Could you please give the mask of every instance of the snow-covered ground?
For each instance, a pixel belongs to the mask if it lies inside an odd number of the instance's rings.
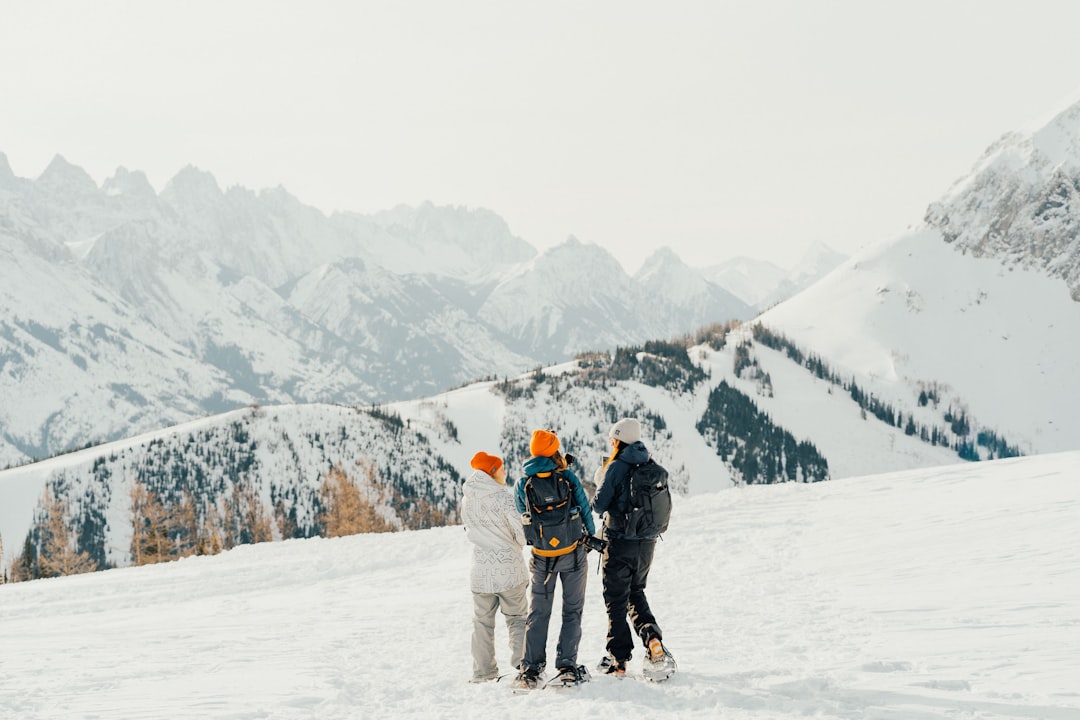
[[[671,531],[657,551],[649,595],[681,671],[665,685],[641,681],[639,652],[626,679],[598,677],[582,688],[515,696],[506,682],[469,685],[470,597],[467,584],[469,547],[461,528],[244,546],[219,556],[0,587],[0,718],[512,718],[538,713],[573,718],[670,718],[904,720],[1017,718],[1059,720],[1080,718],[1080,451],[974,464],[960,464],[809,485],[752,486],[678,497]],[[599,576],[591,569],[579,660],[592,667],[603,653],[605,626]],[[497,627],[497,645],[506,672],[505,627]]]

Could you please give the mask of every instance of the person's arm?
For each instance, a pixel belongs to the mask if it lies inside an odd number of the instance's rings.
[[[587,496],[580,480],[572,470],[568,469],[562,472],[570,478],[574,494],[574,500],[579,509],[587,530],[591,536],[595,534],[595,526],[590,505]]]
[[[521,478],[515,485],[514,490],[515,504],[520,515],[526,511],[526,501],[524,492],[525,478]]]
[[[600,516],[609,511],[615,498],[615,487],[617,474],[615,470],[615,461],[612,461],[608,466],[594,498],[593,507],[594,511]]]

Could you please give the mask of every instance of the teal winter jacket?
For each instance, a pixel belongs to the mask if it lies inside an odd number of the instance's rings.
[[[523,467],[526,476],[519,479],[516,484],[514,490],[516,505],[519,513],[524,513],[528,507],[525,496],[525,481],[527,476],[545,472],[555,471],[556,467],[555,462],[549,457],[535,456],[524,462]],[[595,535],[595,526],[590,505],[585,491],[580,480],[571,469],[561,471],[571,484],[573,491],[573,505],[578,508],[586,528],[590,535]]]

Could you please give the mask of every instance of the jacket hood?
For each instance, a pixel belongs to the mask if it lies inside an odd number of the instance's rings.
[[[523,464],[523,470],[526,475],[533,475],[542,472],[552,471],[557,467],[552,458],[543,456],[534,456],[527,460]]]
[[[505,491],[506,487],[496,482],[492,477],[482,470],[473,470],[472,474],[467,477],[463,486],[463,493],[464,497],[478,498],[490,495],[496,492]]]
[[[637,441],[624,447],[617,458],[631,464],[638,464],[646,462],[650,458],[650,453],[642,441]]]

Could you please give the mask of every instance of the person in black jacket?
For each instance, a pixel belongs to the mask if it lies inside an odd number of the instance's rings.
[[[646,649],[643,671],[648,678],[663,679],[676,670],[674,660],[662,641],[662,633],[645,595],[646,584],[653,558],[657,538],[627,535],[620,531],[620,514],[628,510],[630,469],[649,460],[651,454],[641,440],[641,425],[635,418],[623,418],[612,426],[609,433],[612,454],[604,465],[603,478],[594,497],[593,510],[604,518],[604,535],[609,543],[602,556],[603,580],[603,596],[608,616],[607,655],[599,662],[598,671],[605,674],[624,675],[634,647],[634,639],[627,621],[628,614],[634,630]]]

